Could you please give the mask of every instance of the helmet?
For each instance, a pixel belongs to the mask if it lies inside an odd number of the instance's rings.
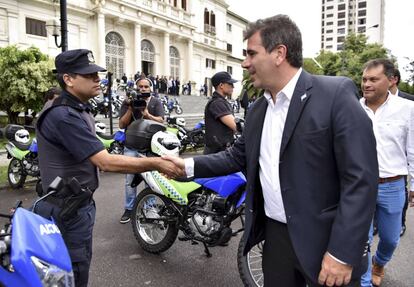
[[[183,127],[187,124],[186,123],[185,119],[181,117],[177,117],[176,120],[176,124]]]
[[[98,133],[105,134],[106,132],[106,127],[105,123],[103,123],[98,121],[96,122],[95,123],[95,129],[96,133]]]
[[[176,135],[166,132],[162,131],[158,131],[152,136],[151,143],[151,151],[156,154],[160,156],[165,155],[173,155],[178,156],[179,154],[180,142]]]
[[[27,144],[28,143],[30,139],[30,135],[28,131],[24,129],[21,129],[17,131],[16,130],[15,137],[16,142],[23,144]]]

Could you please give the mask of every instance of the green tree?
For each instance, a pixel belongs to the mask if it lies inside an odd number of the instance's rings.
[[[250,75],[247,70],[243,70],[242,90],[240,96],[239,94],[239,99],[241,99],[243,95],[244,91],[248,91],[247,92],[249,99],[253,98],[254,97],[258,98],[259,97],[263,94],[264,91],[262,89],[258,89],[254,87],[253,83],[252,83]]]
[[[31,109],[35,111],[39,111],[43,104],[43,98],[44,92],[48,90],[52,85],[57,85],[52,72],[53,66],[53,61],[46,55],[40,52],[39,48],[31,47],[25,50],[20,50],[15,46],[8,46],[0,49],[0,110],[5,111],[8,116],[9,123],[17,123],[17,118],[19,113]]]
[[[389,58],[395,63],[395,58],[391,55],[387,55],[387,51],[381,44],[367,44],[367,37],[362,34],[349,34],[346,38],[343,45],[343,50],[337,53],[333,53],[328,51],[323,51],[315,58],[323,66],[323,74],[335,76],[346,76],[352,79],[358,87],[360,87],[363,65],[369,60],[377,58]]]

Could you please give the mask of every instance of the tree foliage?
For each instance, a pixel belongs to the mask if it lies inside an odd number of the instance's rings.
[[[247,92],[249,99],[253,98],[253,97],[257,98],[262,95],[264,91],[262,89],[258,89],[254,87],[253,83],[252,83],[250,75],[247,70],[244,70],[243,73],[242,87],[243,87],[240,95],[239,96],[240,100],[242,98],[244,91],[248,91]]]
[[[30,109],[38,112],[42,108],[44,92],[48,90],[52,85],[56,85],[52,71],[54,65],[52,60],[46,55],[40,52],[39,48],[31,47],[25,50],[20,50],[15,46],[8,46],[0,49],[0,110],[5,111],[9,119],[9,123],[16,123],[19,112],[24,112]]]
[[[395,63],[395,59],[390,55],[388,55],[387,51],[381,44],[367,44],[367,37],[362,34],[349,34],[344,41],[343,48],[340,52],[334,53],[322,50],[320,54],[315,58],[323,66],[323,74],[334,76],[345,76],[351,78],[359,88],[361,82],[361,78],[363,66],[369,60],[377,58],[389,58]]]

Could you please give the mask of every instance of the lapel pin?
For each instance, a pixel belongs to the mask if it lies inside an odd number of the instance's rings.
[[[301,96],[301,102],[303,102],[307,97],[307,95],[305,94]]]

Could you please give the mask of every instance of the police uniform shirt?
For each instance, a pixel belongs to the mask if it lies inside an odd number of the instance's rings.
[[[208,104],[205,111],[206,137],[206,146],[215,146],[219,145],[224,146],[228,143],[231,143],[233,140],[233,131],[227,126],[221,122],[220,118],[227,115],[231,115],[233,113],[230,105],[227,100],[216,92],[214,92],[211,100]]]
[[[97,138],[94,132],[93,118],[88,116],[87,119],[80,113],[88,107],[77,98],[64,91],[60,95],[73,105],[79,107],[81,111],[65,105],[53,107],[48,110],[38,128],[37,133],[39,148],[39,164],[41,171],[43,188],[47,188],[51,181],[58,175],[65,178],[76,177],[82,185],[94,191],[98,186],[98,178],[97,169],[88,159],[95,154],[105,149],[104,145]]]

